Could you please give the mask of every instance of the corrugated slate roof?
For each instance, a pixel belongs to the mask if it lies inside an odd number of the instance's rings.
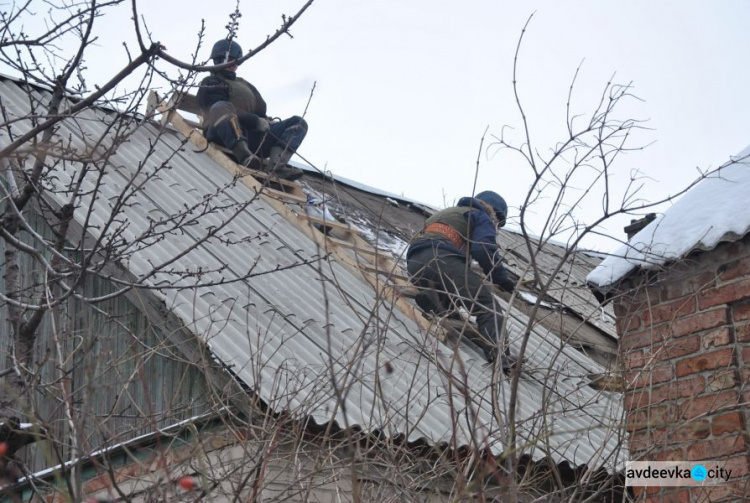
[[[105,166],[91,166],[82,183],[86,195],[76,201],[75,219],[80,222],[90,221],[89,231],[95,238],[126,240],[135,247],[122,264],[166,304],[248,388],[255,391],[272,409],[311,417],[320,424],[334,419],[340,426],[405,436],[412,441],[447,442],[453,445],[466,445],[476,436],[486,439],[495,453],[501,452],[509,387],[503,379],[499,387],[500,411],[492,411],[491,369],[485,365],[481,354],[466,346],[457,349],[466,371],[452,358],[454,350],[422,331],[412,319],[378,298],[368,283],[329,257],[255,193],[207,157],[185,146],[181,136],[150,123],[143,124],[100,110],[88,110],[59,124],[58,137],[75,149],[92,149],[92,140],[101,136],[113,120],[126,127],[130,135]],[[531,331],[525,369],[519,387],[518,417],[523,451],[538,459],[548,454],[554,461],[613,467],[612,458],[620,452],[620,396],[592,389],[585,375],[605,370],[577,351],[562,345],[559,337],[538,326]],[[69,201],[68,187],[81,175],[81,163],[67,162],[45,180],[47,195],[63,205]],[[29,112],[27,95],[13,81],[1,80],[0,93],[10,116],[23,117]],[[515,350],[529,320],[515,309],[509,319],[509,330]],[[161,238],[138,244],[137,238],[153,228],[164,231]],[[187,209],[191,218],[176,222],[173,216]],[[201,277],[182,278],[182,271],[202,272]],[[21,121],[13,126],[16,133],[29,125]]]

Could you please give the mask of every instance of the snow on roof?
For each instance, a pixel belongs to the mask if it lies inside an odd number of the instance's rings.
[[[685,194],[666,212],[648,225],[605,260],[587,276],[587,283],[604,293],[636,268],[651,269],[658,268],[669,262],[682,258],[694,250],[710,250],[722,242],[739,240],[750,231],[750,212],[747,208],[747,195],[750,191],[750,145],[728,162],[708,175]]]

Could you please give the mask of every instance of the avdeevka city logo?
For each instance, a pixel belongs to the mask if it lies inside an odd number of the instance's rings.
[[[702,465],[695,465],[691,470],[691,478],[697,482],[702,482],[707,478],[708,474],[707,469]]]
[[[627,461],[626,466],[626,486],[658,486],[667,487],[672,486],[716,484],[729,481],[733,471],[724,467],[720,462],[715,463],[704,461],[697,462],[685,461],[671,461],[661,462],[639,461]]]

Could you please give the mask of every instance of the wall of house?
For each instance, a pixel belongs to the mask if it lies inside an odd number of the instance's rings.
[[[195,435],[185,441],[129,449],[123,454],[128,460],[122,463],[113,456],[90,465],[82,489],[86,496],[102,501],[125,496],[134,503],[161,501],[193,502],[200,500],[216,501],[304,502],[310,503],[391,502],[437,503],[469,500],[471,494],[476,500],[481,493],[487,501],[507,501],[509,489],[476,474],[474,480],[459,480],[454,456],[423,456],[403,445],[372,444],[367,447],[343,437],[311,437],[293,427],[281,426],[269,417],[259,423],[231,424],[213,429],[195,428]],[[540,490],[527,481],[516,493],[519,503],[539,501]],[[64,491],[49,489],[47,501],[66,502]],[[563,496],[548,501],[565,501]],[[31,494],[28,490],[22,493],[26,498]],[[576,485],[570,490],[581,490]]]
[[[627,392],[624,396],[632,460],[701,460],[722,461],[732,472],[730,482],[704,488],[651,488],[637,491],[638,497],[653,501],[737,501],[750,499],[748,432],[750,395],[750,237],[740,241],[722,244],[713,250],[695,253],[658,274],[643,273],[623,286],[622,293],[615,302],[623,365],[626,372]]]
[[[21,455],[27,469],[37,471],[75,457],[72,439],[76,442],[78,455],[123,442],[206,412],[212,406],[204,369],[189,362],[183,355],[172,336],[180,330],[179,321],[170,318],[164,309],[164,318],[156,320],[144,315],[143,306],[149,303],[149,291],[135,296],[140,301],[139,305],[122,295],[95,303],[88,303],[75,295],[48,313],[39,328],[35,349],[38,378],[28,397],[34,409],[21,420],[41,424],[55,441],[40,441],[28,447]],[[29,302],[39,302],[39,285],[44,284],[42,270],[28,255],[19,254],[24,291]],[[0,303],[0,372],[11,367],[11,341],[7,306]],[[80,297],[102,297],[117,291],[117,287],[106,279],[90,274],[83,281],[77,291]],[[52,233],[43,220],[32,215],[28,217],[41,235],[51,239]],[[32,238],[22,231],[19,238],[32,243]],[[3,277],[0,273],[0,292],[5,292]],[[0,258],[4,252],[4,244],[0,239]],[[73,418],[68,417],[69,407]]]

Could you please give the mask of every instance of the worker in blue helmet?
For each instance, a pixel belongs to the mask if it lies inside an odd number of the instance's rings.
[[[461,198],[456,206],[439,211],[427,219],[425,226],[411,242],[407,252],[407,268],[412,280],[421,290],[416,302],[424,309],[438,314],[452,308],[463,307],[476,318],[481,337],[469,334],[473,342],[481,347],[488,362],[494,362],[500,354],[503,369],[508,371],[514,362],[510,355],[507,343],[502,335],[503,316],[493,297],[492,291],[478,274],[470,269],[471,259],[475,259],[492,282],[503,290],[510,292],[514,290],[515,284],[502,263],[502,258],[496,240],[498,229],[506,224],[508,208],[506,201],[498,194],[491,191],[484,191],[472,197]],[[436,290],[440,295],[433,295]]]
[[[238,163],[246,165],[256,156],[260,158],[269,158],[265,166],[255,166],[266,170],[278,177],[291,180],[299,178],[303,171],[287,165],[291,157],[300,145],[307,132],[308,126],[304,119],[294,116],[284,120],[274,121],[268,117],[266,104],[257,88],[236,74],[242,54],[242,49],[236,41],[223,39],[215,43],[211,52],[211,59],[215,65],[234,63],[212,71],[210,75],[202,80],[197,95],[198,105],[204,117],[205,134],[207,139],[231,149]]]

